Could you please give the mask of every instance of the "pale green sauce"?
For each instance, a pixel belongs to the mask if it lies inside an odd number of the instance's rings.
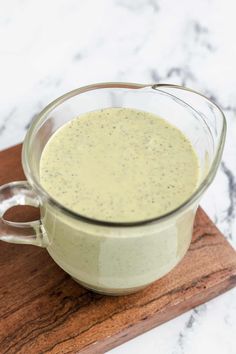
[[[196,154],[190,142],[181,131],[164,120],[150,113],[126,108],[110,108],[84,114],[74,119],[60,128],[49,140],[42,154],[40,166],[40,179],[43,186],[51,196],[63,205],[77,213],[96,219],[117,222],[126,222],[137,221],[157,217],[174,209],[188,199],[196,188],[199,177],[199,166]]]

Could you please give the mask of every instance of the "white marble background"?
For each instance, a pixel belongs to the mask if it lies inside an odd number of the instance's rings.
[[[99,0],[9,0],[0,0],[0,149],[21,142],[31,121],[43,107],[58,96],[74,88],[91,83],[105,81],[164,82],[181,83],[198,90],[213,98],[224,110],[228,124],[228,132],[223,161],[214,183],[205,195],[202,205],[224,233],[233,246],[236,247],[236,92],[235,0],[229,0]],[[236,289],[235,289],[211,301],[112,350],[111,354],[141,354],[145,353],[172,354],[202,354],[206,353],[223,354],[236,354]]]

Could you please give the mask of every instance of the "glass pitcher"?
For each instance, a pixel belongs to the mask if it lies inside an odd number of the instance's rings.
[[[226,123],[224,115],[218,106],[199,93],[181,86],[165,84],[146,85],[129,83],[101,83],[80,88],[67,93],[48,105],[31,124],[24,141],[22,155],[22,162],[27,181],[14,182],[3,185],[0,189],[0,239],[7,242],[29,244],[45,247],[56,263],[76,281],[89,289],[103,294],[116,295],[132,293],[148,285],[166,274],[175,267],[184,256],[190,245],[195,214],[201,197],[214,178],[220,161],[224,145],[226,130]],[[192,195],[179,207],[164,215],[144,221],[129,223],[104,222],[73,212],[53,199],[41,185],[39,173],[40,159],[44,148],[51,136],[64,124],[83,113],[109,107],[126,107],[154,113],[180,129],[191,142],[198,156],[201,172],[199,185]],[[14,222],[4,219],[5,211],[16,205],[32,205],[40,208],[40,220],[29,222]]]

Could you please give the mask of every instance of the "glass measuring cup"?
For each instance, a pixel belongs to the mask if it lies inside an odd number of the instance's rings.
[[[127,83],[103,83],[83,87],[65,94],[47,106],[38,116],[30,126],[23,145],[22,162],[27,181],[14,182],[6,184],[0,188],[0,239],[7,242],[30,244],[45,247],[55,262],[78,282],[88,288],[101,293],[116,295],[131,293],[136,291],[165,275],[183,258],[190,244],[194,218],[200,198],[213,179],[220,161],[225,140],[226,124],[222,110],[201,94],[180,86],[163,84],[146,85]],[[201,170],[199,186],[189,198],[176,209],[164,215],[148,220],[130,223],[120,223],[106,222],[73,212],[53,199],[42,186],[40,182],[39,167],[42,152],[49,138],[64,124],[82,113],[109,107],[128,107],[150,112],[162,117],[180,129],[190,140],[198,156]],[[8,221],[4,219],[5,211],[16,205],[31,205],[40,207],[41,215],[40,220],[26,223]]]

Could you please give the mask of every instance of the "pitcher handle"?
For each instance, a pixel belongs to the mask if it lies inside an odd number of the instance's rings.
[[[40,219],[38,220],[26,222],[17,222],[9,221],[4,218],[4,215],[8,209],[18,205],[26,205],[30,206],[39,207],[40,205],[40,200],[27,181],[18,181],[16,182],[12,182],[5,184],[0,187],[0,240],[11,243],[24,244],[28,244],[42,247],[46,247],[48,245],[48,241],[45,229],[44,228]]]

